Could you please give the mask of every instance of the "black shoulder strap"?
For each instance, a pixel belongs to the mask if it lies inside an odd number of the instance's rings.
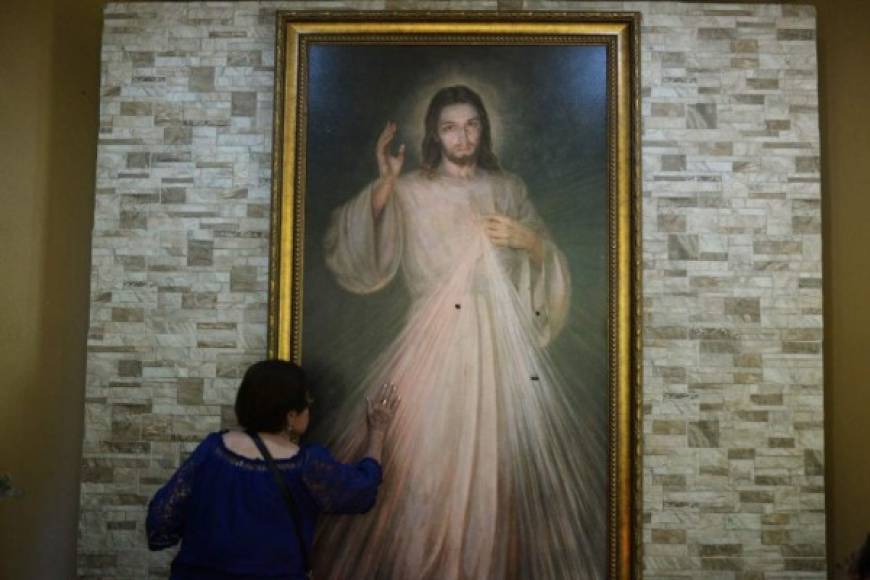
[[[309,557],[302,534],[301,525],[301,515],[291,492],[276,465],[273,458],[260,437],[256,432],[250,431],[245,431],[252,439],[263,457],[273,476],[273,478],[282,495],[294,525],[304,569],[306,573],[310,573]]]

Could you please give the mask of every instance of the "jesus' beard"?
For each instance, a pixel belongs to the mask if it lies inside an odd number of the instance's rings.
[[[447,151],[442,151],[442,154],[451,162],[456,165],[464,167],[476,164],[478,157],[476,149],[470,153],[459,155],[454,155]]]

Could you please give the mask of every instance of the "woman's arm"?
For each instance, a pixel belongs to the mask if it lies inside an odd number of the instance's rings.
[[[382,480],[382,469],[380,465],[386,433],[400,402],[395,385],[387,384],[382,387],[376,396],[367,398],[368,442],[365,457],[355,464],[343,464],[333,459],[326,449],[316,447],[310,448],[303,469],[302,480],[322,511],[337,513],[362,513],[368,511],[374,505],[377,495],[377,490]]]
[[[146,521],[146,528],[149,550],[161,550],[177,544],[182,538],[192,491],[198,467],[206,454],[206,443],[208,439],[199,445],[191,455],[178,469],[164,486],[159,489],[149,503]]]

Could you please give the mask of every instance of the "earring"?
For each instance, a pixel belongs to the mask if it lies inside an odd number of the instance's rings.
[[[295,443],[293,444],[298,444],[300,440],[300,435],[288,424],[285,430],[285,434],[290,442]]]

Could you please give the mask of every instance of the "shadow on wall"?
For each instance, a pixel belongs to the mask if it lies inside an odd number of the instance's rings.
[[[83,2],[55,2],[52,28],[50,126],[47,203],[43,214],[45,238],[42,262],[42,286],[47,294],[41,310],[39,354],[55,362],[41,368],[42,379],[56,394],[61,412],[54,420],[55,436],[44,444],[52,458],[52,469],[60,476],[56,481],[46,477],[34,494],[39,493],[48,508],[34,547],[42,554],[52,552],[58,554],[57,558],[32,557],[30,565],[45,568],[33,571],[48,577],[70,577],[75,574],[76,546],[84,416],[87,334],[89,325],[91,233],[93,223],[97,141],[99,133],[99,72],[103,1],[87,0]]]

